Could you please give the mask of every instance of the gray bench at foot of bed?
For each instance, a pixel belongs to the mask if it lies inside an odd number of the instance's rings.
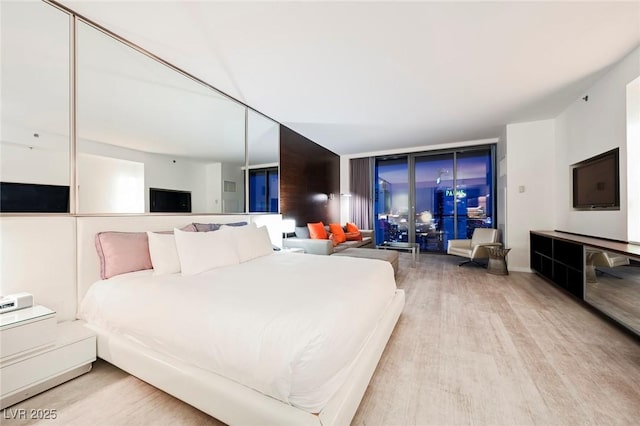
[[[399,267],[398,258],[399,256],[397,251],[389,250],[379,250],[364,248],[349,248],[340,252],[332,254],[332,256],[346,256],[351,257],[375,259],[382,260],[389,262],[392,266],[394,270],[394,275],[396,275],[398,271],[398,265]]]

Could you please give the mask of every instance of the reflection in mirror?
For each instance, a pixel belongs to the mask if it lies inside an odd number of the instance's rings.
[[[138,213],[154,211],[150,201],[151,189],[189,193],[191,210],[195,213],[223,213],[244,212],[245,107],[206,86],[195,81],[85,23],[79,22],[77,30],[77,129],[78,213]],[[174,210],[184,212],[184,202]],[[164,205],[163,212],[172,209]]]
[[[248,188],[249,212],[272,212],[277,213],[279,209],[279,124],[254,111],[249,110],[247,120],[248,172]]]
[[[4,2],[0,3],[1,13],[1,99],[0,178],[2,189],[1,211],[24,212],[69,212],[69,61],[69,32],[70,16],[54,7],[42,2]]]
[[[585,247],[585,262],[586,280],[585,287],[585,300],[589,303],[638,333],[640,333],[640,260],[635,260],[624,255],[590,247]]]

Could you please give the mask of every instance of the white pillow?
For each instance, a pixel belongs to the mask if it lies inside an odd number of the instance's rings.
[[[149,247],[149,252],[154,271],[153,275],[162,275],[176,273],[181,271],[181,267],[176,244],[175,238],[173,234],[162,234],[150,232],[147,232]]]
[[[235,248],[238,254],[240,262],[245,262],[260,257],[273,254],[273,249],[267,228],[263,226],[258,228],[254,222],[250,225],[239,227],[222,226],[218,232],[225,232],[231,235],[235,245]]]
[[[239,264],[239,258],[234,247],[233,239],[229,233],[217,231],[213,232],[185,232],[178,229],[174,229],[174,234],[181,267],[182,275],[194,275],[205,271],[224,266]]]

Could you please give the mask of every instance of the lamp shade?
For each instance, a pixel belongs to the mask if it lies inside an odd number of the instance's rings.
[[[282,232],[287,234],[295,232],[296,221],[293,219],[283,219],[282,222]]]

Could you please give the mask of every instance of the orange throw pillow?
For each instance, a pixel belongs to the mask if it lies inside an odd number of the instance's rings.
[[[329,237],[327,233],[323,223],[321,222],[317,222],[319,223],[308,223],[307,226],[309,230],[311,240],[312,239],[328,239]]]
[[[345,235],[347,241],[361,241],[363,240],[362,235],[360,232],[346,232]]]
[[[355,233],[360,231],[356,225],[352,223],[347,222],[346,225],[346,232],[351,233]]]
[[[336,247],[338,244],[338,242],[335,236],[335,234],[330,234],[329,237],[329,239],[332,243],[333,247]]]
[[[331,234],[334,235],[335,240],[338,244],[347,241],[347,239],[344,230],[340,224],[334,223],[329,225]]]

